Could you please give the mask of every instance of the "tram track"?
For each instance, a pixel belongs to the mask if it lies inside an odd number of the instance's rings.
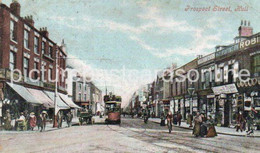
[[[132,132],[137,133],[137,135],[139,135],[140,137],[140,135],[153,138],[156,140],[166,141],[169,142],[179,145],[183,145],[182,143],[178,143],[170,140],[168,139],[161,138],[160,136],[155,136],[147,134],[145,134],[146,130],[146,127],[142,126],[145,130],[141,132],[140,132],[133,130],[130,129],[125,127],[120,126],[120,127]],[[207,149],[195,147],[191,147],[194,149],[198,151],[211,152],[213,151]],[[167,148],[172,150],[176,149],[180,149],[182,148],[173,147],[175,148],[169,147],[167,147],[159,145],[155,143],[152,143],[155,145],[159,147]],[[107,127],[113,131],[121,134],[125,134],[122,132],[120,132],[114,129],[107,124]],[[187,150],[184,151],[187,152]]]
[[[147,128],[143,125],[139,125],[145,130],[141,131],[132,130],[126,127],[120,126],[120,127],[132,132],[137,133],[137,135],[138,135],[154,138],[155,140],[159,140],[168,142],[179,145],[186,145],[189,147],[199,151],[210,152],[219,152],[219,150],[223,150],[223,147],[220,145],[216,146],[216,145],[209,144],[209,142],[205,140],[204,142],[200,142],[195,139],[194,140],[190,138],[186,139],[180,138],[175,135],[173,139],[174,140],[163,138],[165,137],[169,138],[168,135],[164,135],[162,132],[159,133],[163,134],[163,135],[152,135],[147,133]],[[225,151],[230,152],[238,152],[238,150],[236,150],[229,148],[225,148]],[[119,131],[115,129],[114,129],[108,125],[107,125],[110,129],[118,133],[124,134],[124,133]],[[211,148],[212,149],[208,149],[204,148],[204,146]],[[217,142],[213,144],[217,144],[218,141],[213,141],[215,142]],[[215,151],[212,151],[213,148],[215,148]],[[256,148],[249,148],[252,149],[258,149]],[[174,132],[173,130],[173,133],[177,133],[179,132]],[[163,147],[160,145],[156,145],[161,147]],[[198,145],[202,146],[202,147],[198,147]],[[176,148],[172,148],[170,149],[174,149]],[[134,137],[135,135],[131,136]],[[181,136],[180,134],[179,136]],[[230,145],[232,145],[231,143]]]

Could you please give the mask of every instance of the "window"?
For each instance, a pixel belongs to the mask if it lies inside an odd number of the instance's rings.
[[[25,58],[24,59],[24,77],[28,77],[29,73],[29,59]]]
[[[82,86],[80,82],[79,85],[79,90],[81,90]]]
[[[35,71],[38,70],[38,62],[34,62],[34,71],[35,69],[34,74],[34,79],[37,79],[38,77],[38,73]]]
[[[52,68],[49,68],[48,72],[49,76],[50,81],[53,77],[52,72],[53,72]]]
[[[230,71],[228,73],[228,83],[233,83],[234,82],[233,78],[234,76],[233,71],[230,70],[234,70],[234,65],[229,65],[229,69]]]
[[[89,85],[85,84],[85,91],[87,91],[87,86]]]
[[[42,64],[41,69],[41,80],[44,81],[45,81],[45,68],[44,64]]]
[[[16,66],[16,56],[14,52],[10,51],[10,53],[9,66],[10,70],[14,70]]]
[[[38,37],[34,37],[34,52],[38,54],[39,54],[39,38]]]
[[[25,30],[24,31],[24,47],[28,49],[29,49],[29,31]]]
[[[17,23],[15,21],[11,20],[10,23],[10,39],[14,41],[17,41],[17,31],[16,33],[17,29]]]
[[[78,96],[79,101],[81,101],[81,93],[79,93]]]
[[[88,95],[84,94],[84,101],[87,101],[87,96]]]
[[[253,72],[255,77],[259,77],[260,75],[260,55],[257,55],[253,57],[253,61],[252,66]]]
[[[53,47],[51,46],[49,46],[49,57],[52,57],[53,49]]]
[[[42,46],[41,51],[42,49],[42,56],[45,52],[45,48],[46,44],[43,40],[42,42]]]

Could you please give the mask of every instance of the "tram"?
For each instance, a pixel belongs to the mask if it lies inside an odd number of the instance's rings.
[[[121,100],[122,102],[121,96],[117,96],[110,94],[111,95],[106,95],[104,96],[105,108],[105,113],[107,116],[106,123],[109,124],[120,124],[121,122]]]

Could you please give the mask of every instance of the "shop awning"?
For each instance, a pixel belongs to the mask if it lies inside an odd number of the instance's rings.
[[[56,97],[57,101],[57,105],[59,109],[70,109],[70,107],[62,101],[60,97],[58,96]],[[55,96],[54,92],[52,92],[44,90],[44,92],[47,96],[48,94],[48,96],[54,103],[54,96]]]
[[[37,104],[44,104],[38,100],[37,99],[37,98],[32,95],[26,88],[21,85],[19,85],[12,83],[7,82],[8,85],[18,94],[26,101],[30,103]]]
[[[78,106],[66,95],[59,93],[60,98],[69,106],[72,108],[82,108]]]
[[[43,103],[44,107],[49,108],[54,108],[54,101],[51,100],[45,93],[40,90],[29,88],[26,89],[35,97],[37,97],[38,100]]]

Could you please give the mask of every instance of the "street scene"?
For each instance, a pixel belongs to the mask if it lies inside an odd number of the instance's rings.
[[[195,0],[188,1],[176,0],[167,0],[163,1],[151,0],[131,0],[127,1],[113,0],[109,1],[103,0],[46,0],[42,1],[28,0],[0,0],[0,152],[16,153],[39,152],[140,152],[186,152],[212,152],[217,153],[228,152],[260,152],[260,41],[259,12],[260,6],[257,0],[228,0],[211,1]]]

